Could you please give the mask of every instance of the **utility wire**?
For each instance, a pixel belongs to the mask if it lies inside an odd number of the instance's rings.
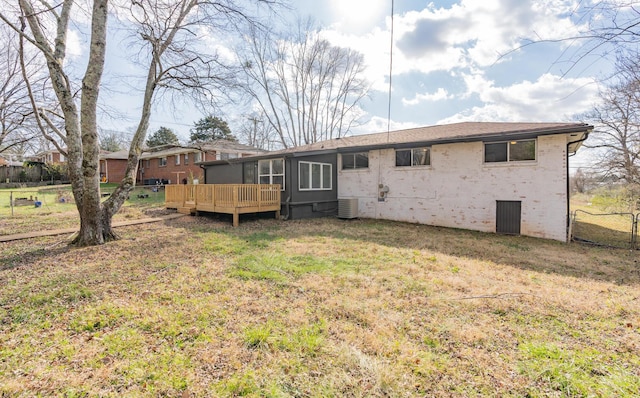
[[[394,40],[393,42],[394,30],[394,0],[391,0],[391,27],[390,50],[390,55],[389,78],[389,82],[388,105],[388,109],[387,138],[387,142],[389,141],[390,125],[391,112],[392,84],[393,57],[393,46]]]

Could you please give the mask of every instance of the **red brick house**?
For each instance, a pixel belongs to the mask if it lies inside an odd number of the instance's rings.
[[[103,182],[112,182],[119,183],[124,177],[126,169],[128,156],[128,150],[120,150],[122,151],[112,152],[101,151],[100,158],[100,180]]]
[[[232,141],[222,140],[218,140],[192,146],[185,146],[169,145],[151,148],[143,152],[140,158],[137,178],[138,184],[149,185],[160,183],[167,184],[185,183],[193,179],[198,179],[204,183],[204,172],[198,163],[207,161],[232,159],[265,153],[266,151]]]
[[[54,150],[49,150],[40,152],[29,158],[34,161],[39,162],[50,165],[53,164],[61,164],[66,163],[66,159],[65,155],[60,153],[57,149],[52,149]]]

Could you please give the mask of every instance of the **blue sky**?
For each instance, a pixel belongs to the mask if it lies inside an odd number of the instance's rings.
[[[391,129],[466,121],[575,121],[577,115],[590,109],[597,99],[597,80],[610,73],[611,63],[605,59],[594,63],[588,59],[572,69],[571,55],[581,50],[577,44],[564,41],[557,43],[540,43],[520,48],[528,41],[541,38],[551,40],[572,36],[582,29],[577,2],[568,0],[481,0],[437,1],[395,0],[391,113]],[[322,27],[322,35],[336,45],[352,47],[363,53],[367,64],[366,76],[372,87],[370,98],[363,101],[362,107],[366,115],[363,125],[354,130],[354,134],[385,131],[387,127],[391,25],[391,0],[327,0],[323,1],[291,0],[291,6],[301,17],[312,16]],[[139,82],[129,77],[139,73],[131,63],[122,60],[120,56],[126,46],[122,38],[112,37],[108,47],[109,55],[108,74],[102,94],[104,104],[117,114],[115,118],[103,118],[101,124],[107,128],[130,130],[136,123],[141,95],[136,86]],[[186,101],[164,102],[154,109],[150,132],[163,125],[172,128],[183,138],[188,138],[189,128],[204,114]],[[222,117],[230,122],[232,128],[247,119],[245,110],[228,107]]]

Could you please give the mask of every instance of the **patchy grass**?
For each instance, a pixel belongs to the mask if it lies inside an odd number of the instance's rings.
[[[206,217],[187,217],[167,222],[119,229],[123,239],[95,248],[69,248],[53,237],[2,244],[0,257],[0,396],[251,396],[255,397],[398,396],[532,396],[637,396],[640,386],[640,266],[636,252],[571,245],[522,237],[510,237],[384,221],[327,219],[283,222],[272,220],[244,221],[238,229]]]
[[[603,191],[592,195],[580,194],[574,195],[571,200],[571,211],[575,216],[572,233],[574,239],[615,247],[630,248],[632,244],[634,222],[636,215],[640,214],[626,201],[608,191]],[[604,196],[602,192],[610,193]]]
[[[39,187],[19,189],[0,189],[0,235],[5,235],[35,231],[79,227],[79,219],[78,212],[71,193],[69,185],[50,187]],[[146,188],[138,187],[133,190],[129,198],[115,216],[114,221],[148,217],[144,214],[159,211],[164,204],[164,191],[154,192]],[[37,199],[41,204],[40,208],[32,204],[11,207],[11,197],[16,198]],[[115,188],[115,184],[102,184],[101,193],[111,193]]]

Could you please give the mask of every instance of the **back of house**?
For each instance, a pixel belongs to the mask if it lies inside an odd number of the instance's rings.
[[[393,220],[498,233],[517,234],[566,241],[569,214],[568,159],[587,137],[593,126],[579,123],[497,123],[468,122],[341,138],[246,158],[202,163],[206,183],[278,183],[282,190],[281,213],[285,219],[338,215],[340,205],[355,206],[357,217]]]

